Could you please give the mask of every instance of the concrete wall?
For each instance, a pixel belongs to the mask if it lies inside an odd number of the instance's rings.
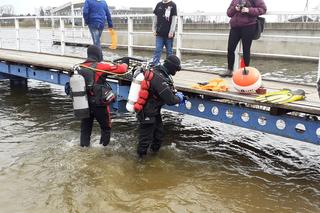
[[[317,57],[319,56],[320,46],[320,23],[268,23],[262,38],[253,42],[252,53],[279,54],[302,56]],[[184,24],[184,32],[222,33],[227,35],[222,36],[194,35],[183,35],[182,42],[182,48],[192,48],[210,50],[226,51],[229,30],[229,26],[226,24]],[[151,25],[144,24],[142,25],[134,26],[134,31],[144,31],[149,33],[134,35],[134,45],[145,46],[153,46],[155,42],[155,37],[150,33]],[[123,45],[127,45],[127,32],[119,30],[118,33],[118,44]],[[272,35],[291,36],[298,36],[319,37],[310,39],[302,38],[281,38],[267,37]],[[102,36],[102,42],[110,42],[107,36]],[[121,28],[123,27],[117,26]]]

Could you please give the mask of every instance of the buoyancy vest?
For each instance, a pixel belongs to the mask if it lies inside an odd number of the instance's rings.
[[[173,81],[170,75],[167,74],[167,71],[164,66],[158,66],[151,70],[152,74],[153,72],[152,79],[150,75],[149,81],[147,78],[146,83],[146,87],[148,87],[148,98],[141,97],[142,104],[141,108],[139,108],[138,114],[145,116],[151,117],[156,115],[159,114],[162,106],[167,103],[164,99],[160,97],[159,93],[160,93],[165,90],[159,90],[159,85],[160,85],[164,86],[163,89],[165,89],[165,85],[167,85],[168,89],[174,91]],[[140,96],[144,96],[146,92],[142,92]]]
[[[150,82],[153,78],[154,74],[152,70],[148,70],[144,72],[144,80],[141,81],[141,85],[137,101],[135,102],[134,107],[135,112],[140,112],[143,108],[146,103],[149,96],[149,91],[151,84]]]

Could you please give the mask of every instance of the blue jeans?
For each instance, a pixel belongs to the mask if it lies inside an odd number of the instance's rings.
[[[160,62],[161,54],[164,46],[166,47],[166,51],[167,57],[173,54],[173,38],[164,38],[160,36],[156,36],[156,45],[153,57],[153,63],[154,65],[158,65]]]
[[[102,34],[103,29],[99,29],[95,28],[89,26],[89,30],[91,34],[93,42],[93,44],[99,47],[101,47],[100,42],[100,38]]]

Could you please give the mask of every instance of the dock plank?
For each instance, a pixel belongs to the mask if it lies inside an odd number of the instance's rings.
[[[272,91],[276,89],[280,89],[284,88],[295,89],[299,88],[304,90],[306,93],[306,99],[302,101],[298,101],[293,103],[287,104],[277,105],[265,103],[260,103],[255,101],[256,95],[248,95],[240,94],[232,87],[231,78],[225,78],[226,81],[230,89],[228,92],[218,92],[198,90],[192,88],[192,85],[199,82],[205,82],[215,78],[221,78],[215,74],[196,71],[190,71],[182,70],[173,77],[176,84],[177,89],[191,93],[203,95],[214,98],[227,99],[238,102],[243,102],[251,104],[264,105],[264,106],[281,108],[305,113],[309,114],[320,115],[320,102],[316,88],[316,86],[308,85],[296,85],[292,83],[287,83],[274,81],[264,80],[263,85],[268,91]],[[84,61],[84,59],[80,58],[54,55],[39,53],[9,50],[0,49],[0,60],[12,63],[22,64],[68,72],[71,71],[73,66]]]

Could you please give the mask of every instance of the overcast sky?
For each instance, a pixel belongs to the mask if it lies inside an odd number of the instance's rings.
[[[186,12],[202,11],[209,12],[225,12],[226,9],[231,1],[232,0],[174,0],[178,7],[179,11]],[[35,8],[50,6],[59,6],[68,2],[70,2],[70,0],[31,0],[0,0],[0,6],[7,4],[13,5],[17,14],[35,13]],[[269,11],[303,11],[305,6],[306,0],[265,0]],[[107,0],[108,5],[115,6],[118,8],[127,7],[154,7],[159,0]],[[320,4],[320,0],[309,0],[310,4],[309,9],[311,9],[316,6]]]

